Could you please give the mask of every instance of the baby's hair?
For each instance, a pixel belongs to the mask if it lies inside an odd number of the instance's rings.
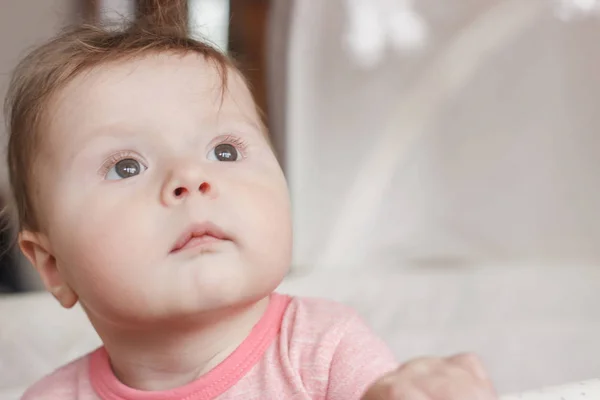
[[[40,230],[40,222],[35,210],[33,198],[36,154],[43,139],[41,129],[47,108],[54,95],[81,73],[103,64],[133,59],[153,53],[198,54],[213,64],[221,77],[222,90],[226,90],[228,71],[240,71],[232,59],[208,43],[190,38],[182,14],[173,9],[173,5],[182,4],[178,1],[168,2],[172,7],[161,6],[161,1],[155,1],[152,13],[119,30],[109,26],[86,24],[71,27],[31,52],[19,63],[13,74],[5,102],[5,113],[9,137],[7,156],[10,184],[19,225],[19,229]]]

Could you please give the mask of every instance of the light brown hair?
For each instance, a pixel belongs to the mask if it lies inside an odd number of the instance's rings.
[[[226,88],[228,70],[239,71],[232,59],[208,43],[192,39],[188,36],[183,24],[179,24],[165,18],[166,13],[159,8],[152,18],[130,24],[126,29],[117,30],[96,25],[80,25],[69,29],[29,53],[18,65],[14,71],[5,102],[5,114],[8,127],[9,140],[7,156],[10,182],[20,229],[40,230],[39,221],[35,211],[33,194],[35,190],[34,180],[36,156],[43,141],[43,123],[46,109],[53,96],[80,73],[106,63],[133,59],[152,53],[169,52],[179,54],[197,53],[212,62],[222,78],[222,89]]]

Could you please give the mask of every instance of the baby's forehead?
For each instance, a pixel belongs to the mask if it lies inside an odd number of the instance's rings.
[[[61,115],[65,117],[76,115],[85,115],[89,118],[117,116],[124,113],[135,114],[150,110],[171,110],[174,116],[186,110],[193,110],[198,113],[217,114],[224,115],[240,113],[254,117],[256,107],[249,89],[242,75],[236,70],[230,67],[222,67],[204,56],[196,54],[176,54],[160,53],[116,62],[112,62],[97,66],[81,73],[65,86],[53,99],[51,115]]]
[[[62,96],[56,96],[59,101],[67,97],[98,97],[106,95],[116,98],[137,92],[149,92],[159,90],[163,90],[168,93],[177,92],[181,95],[195,95],[202,99],[211,98],[211,94],[215,94],[214,99],[223,102],[228,97],[244,97],[250,93],[248,87],[240,72],[229,66],[219,64],[203,55],[192,53],[185,54],[157,53],[152,53],[147,55],[99,64],[75,76],[62,90]]]
[[[259,130],[264,131],[251,93],[243,77],[234,68],[222,69],[211,60],[196,54],[152,54],[148,56],[104,64],[81,73],[65,86],[54,98],[47,114],[46,126],[52,139],[54,149],[62,143],[70,142],[68,148],[77,149],[77,142],[86,142],[99,131],[105,131],[114,127],[118,130],[136,132],[171,132],[175,130],[188,131],[211,124],[227,124],[233,121],[253,125]]]

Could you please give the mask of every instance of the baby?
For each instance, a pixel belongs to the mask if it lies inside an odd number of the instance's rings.
[[[190,39],[175,29],[134,25],[123,32],[81,25],[34,50],[16,69],[9,90],[6,109],[10,137],[8,155],[11,182],[20,222],[18,243],[51,294],[66,309],[81,304],[104,346],[53,372],[27,390],[23,400],[146,399],[315,399],[496,400],[491,384],[476,357],[470,355],[421,359],[398,366],[392,354],[351,309],[329,301],[285,296],[274,292],[288,271],[291,255],[290,203],[284,178],[246,81],[230,59],[206,43]]]

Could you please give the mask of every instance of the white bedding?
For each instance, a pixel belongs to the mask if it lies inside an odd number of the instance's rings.
[[[354,306],[380,335],[388,341],[400,360],[424,354],[447,354],[471,349],[480,353],[501,393],[511,393],[600,377],[600,268],[576,266],[550,267],[527,267],[506,265],[469,269],[465,268],[404,270],[358,270],[313,272],[304,276],[291,276],[282,284],[280,291],[296,294],[328,297]],[[36,294],[0,297],[0,399],[16,399],[26,386],[59,365],[91,349],[99,343],[80,309],[69,311],[61,310],[48,294]],[[555,400],[552,396],[542,400]]]

